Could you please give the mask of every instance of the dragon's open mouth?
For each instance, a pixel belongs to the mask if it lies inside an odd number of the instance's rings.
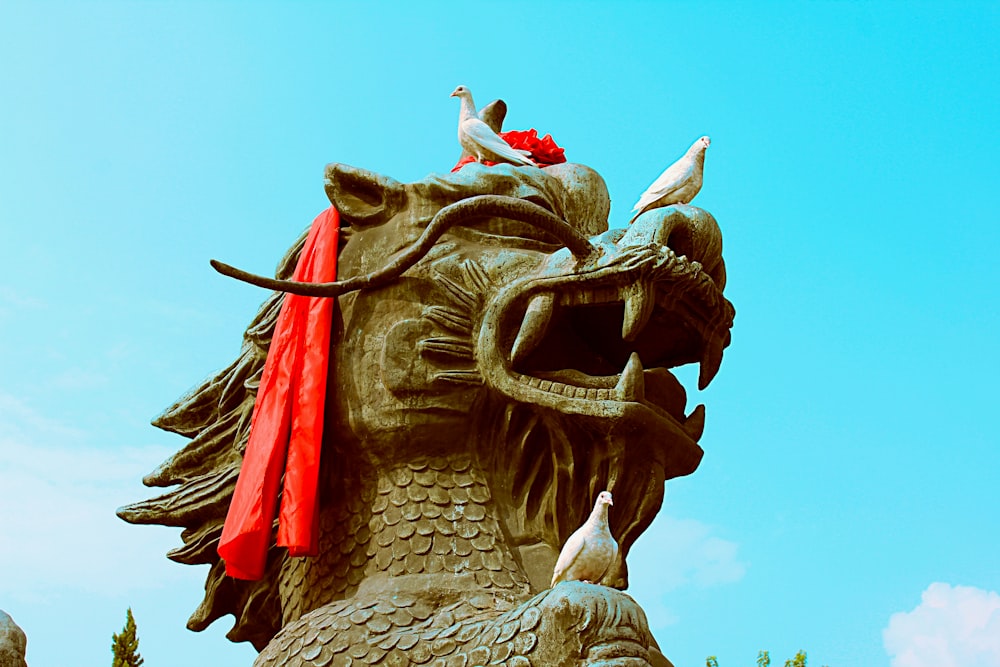
[[[536,285],[526,297],[512,300],[503,313],[501,331],[512,332],[500,342],[501,354],[508,359],[509,377],[537,397],[542,393],[565,405],[565,399],[638,403],[677,424],[696,442],[704,425],[704,408],[700,405],[686,415],[686,391],[669,369],[698,361],[701,366],[699,386],[705,388],[718,371],[724,346],[728,345],[733,312],[711,279],[700,271],[700,265],[662,247],[656,268],[637,278],[631,272],[598,271],[591,277],[576,276],[546,281],[544,286]]]

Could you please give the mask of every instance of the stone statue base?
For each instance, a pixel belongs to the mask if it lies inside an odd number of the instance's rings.
[[[254,662],[257,667],[306,665],[318,667],[360,665],[464,667],[499,665],[517,667],[589,664],[610,667],[647,667],[665,664],[654,641],[648,629],[644,613],[631,597],[609,587],[579,582],[565,582],[525,600],[495,592],[475,592],[478,587],[473,576],[443,574],[390,577],[366,581],[353,598],[326,605],[307,614],[284,628]]]

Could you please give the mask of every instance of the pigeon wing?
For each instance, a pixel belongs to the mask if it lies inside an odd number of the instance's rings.
[[[673,196],[686,181],[689,176],[693,164],[686,160],[682,159],[669,167],[656,179],[642,195],[632,210],[639,211],[662,198]]]
[[[575,562],[582,552],[585,544],[585,538],[582,529],[578,529],[569,538],[561,551],[554,569],[552,581],[552,586],[556,585]]]
[[[517,165],[534,166],[533,162],[515,150],[498,135],[485,123],[477,118],[470,118],[462,121],[462,129],[468,139],[478,146],[484,159],[497,162],[509,162]]]
[[[599,583],[611,570],[616,560],[619,549],[616,539],[615,541],[612,536],[611,541],[611,556],[607,561],[603,571],[596,575],[594,579],[594,583]]]

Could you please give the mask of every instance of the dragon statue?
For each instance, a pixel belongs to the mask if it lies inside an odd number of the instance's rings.
[[[119,516],[132,523],[183,527],[182,544],[167,555],[178,563],[210,565],[204,600],[187,624],[199,631],[226,613],[236,616],[229,639],[250,642],[260,651],[256,665],[436,667],[591,665],[626,667],[669,666],[648,629],[643,611],[626,593],[628,550],[662,506],[665,480],[692,473],[701,461],[704,407],[687,408],[686,392],[669,369],[699,362],[701,388],[713,380],[729,340],[735,310],[723,294],[726,279],[718,225],[709,212],[679,204],[646,212],[625,229],[608,230],[609,195],[601,175],[584,165],[565,163],[541,168],[471,163],[456,172],[406,184],[361,169],[334,163],[326,168],[326,192],[341,218],[336,284],[290,282],[306,235],[290,248],[271,279],[240,276],[274,289],[246,330],[237,360],[187,393],[153,422],[191,440],[143,481],[147,486],[170,487],[163,495],[119,509]],[[248,440],[253,409],[278,314],[287,292],[334,298],[320,475],[318,556],[298,558],[271,544],[263,578],[250,581],[229,577],[217,550]],[[615,493],[610,527],[620,546],[618,560],[601,581],[549,583],[561,545],[588,515],[595,497],[604,488]]]

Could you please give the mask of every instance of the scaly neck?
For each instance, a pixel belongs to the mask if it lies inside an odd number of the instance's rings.
[[[313,558],[288,558],[281,575],[282,614],[285,625],[319,606],[355,595],[364,582],[377,588],[390,586],[392,578],[427,579],[432,585],[468,585],[458,580],[471,578],[478,587],[515,598],[531,591],[518,554],[507,543],[485,475],[466,454],[446,456],[421,456],[366,474],[339,480],[338,497],[321,515],[320,555]]]

